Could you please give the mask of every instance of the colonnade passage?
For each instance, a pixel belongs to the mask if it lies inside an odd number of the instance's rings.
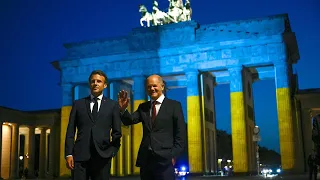
[[[238,173],[244,173],[256,171],[256,158],[255,160],[256,149],[252,137],[255,124],[253,114],[253,105],[252,84],[254,81],[254,75],[246,68],[242,66],[231,66],[226,71],[229,76],[225,78],[230,85],[231,120],[232,132],[233,160],[234,171]],[[185,110],[187,115],[188,143],[188,153],[189,169],[191,173],[202,173],[208,171],[215,171],[209,168],[210,163],[206,161],[207,157],[212,158],[209,153],[214,153],[215,148],[206,146],[203,139],[203,129],[211,127],[208,125],[204,128],[202,114],[202,100],[205,96],[199,88],[199,70],[186,71],[178,81],[166,81],[167,88],[178,84],[185,87],[187,92],[187,107]],[[275,63],[273,67],[273,76],[276,86],[276,97],[279,125],[281,154],[282,158],[282,168],[286,170],[293,170],[296,160],[294,148],[294,131],[289,80],[289,73],[288,66],[284,63]],[[141,123],[130,127],[123,127],[124,136],[119,152],[112,162],[112,166],[111,175],[122,176],[134,174],[139,174],[139,168],[135,167],[136,158],[142,135],[142,128]],[[105,92],[112,99],[116,99],[120,89],[127,89],[131,94],[132,110],[136,110],[139,104],[148,100],[145,90],[145,80],[146,76],[141,75],[125,81],[113,80],[111,78],[109,88]],[[84,97],[88,95],[88,87],[77,83],[69,84],[62,84],[64,94],[63,99],[64,105],[61,112],[61,132],[60,153],[64,152],[64,138],[66,129],[73,100]],[[61,155],[60,160],[60,176],[69,174],[69,170],[65,166],[65,159]],[[218,81],[213,83],[219,84]]]
[[[2,143],[0,144],[2,151],[0,154],[1,165],[0,172],[2,178],[7,179],[16,179],[27,174],[29,178],[36,178],[34,177],[42,178],[53,177],[57,162],[55,159],[60,155],[55,150],[57,146],[55,143],[55,138],[56,128],[48,126],[27,126],[23,124],[6,122],[2,122],[0,129],[0,139],[2,139]]]

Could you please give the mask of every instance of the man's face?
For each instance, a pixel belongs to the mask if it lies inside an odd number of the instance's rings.
[[[107,84],[106,84],[104,76],[100,76],[99,74],[95,74],[91,76],[90,81],[90,88],[92,95],[97,96],[101,94],[102,94],[103,90],[107,87]]]
[[[164,85],[162,83],[159,79],[159,78],[155,76],[156,77],[149,77],[147,80],[146,84],[147,92],[151,99],[154,100],[158,99],[161,96],[164,89]]]

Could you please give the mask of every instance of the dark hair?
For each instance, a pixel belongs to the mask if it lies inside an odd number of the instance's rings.
[[[105,84],[109,83],[108,82],[108,79],[105,73],[101,70],[96,70],[92,71],[90,75],[88,80],[90,84],[91,78],[92,76],[96,74],[97,74],[104,77],[105,79]]]

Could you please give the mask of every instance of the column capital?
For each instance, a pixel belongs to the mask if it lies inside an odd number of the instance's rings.
[[[19,127],[20,125],[20,123],[13,123],[9,122],[8,124],[13,127]]]
[[[187,76],[194,75],[198,75],[199,73],[199,71],[197,70],[189,70],[185,72],[186,77]]]
[[[241,72],[243,70],[243,66],[239,65],[235,66],[228,66],[227,68],[229,73],[237,72]]]
[[[72,83],[62,83],[59,85],[63,88],[67,88],[65,89],[72,88],[74,87],[74,84]]]
[[[288,64],[284,61],[277,61],[277,63],[274,63],[275,76],[276,88],[288,88],[289,86],[289,75]]]
[[[133,75],[132,78],[133,81],[139,81],[143,80],[143,81],[148,77],[144,75]]]
[[[142,69],[140,69],[132,70],[131,68],[130,72],[131,70],[131,77],[136,77],[145,76],[145,75]]]
[[[123,82],[120,80],[112,80],[111,82],[110,80],[108,84],[110,85],[115,84],[113,85],[121,84]]]
[[[147,98],[146,99],[145,85],[146,77],[142,75],[140,76],[135,76],[132,78],[134,82],[133,83],[133,91],[132,89],[133,95],[133,99],[136,100],[146,100]]]
[[[276,61],[273,61],[274,66],[277,67],[287,66],[288,63],[287,63],[286,59],[280,59]]]
[[[42,131],[45,131],[50,128],[47,127],[37,127],[38,129]]]
[[[33,125],[26,125],[26,127],[28,127],[30,129],[35,129],[37,127]]]
[[[230,77],[229,76],[230,80],[230,92],[242,92],[243,90],[243,83],[242,85],[243,81],[242,73],[243,67],[241,66],[230,66],[229,68],[228,66],[228,70]]]
[[[119,91],[124,90],[128,90],[128,88],[125,88],[127,87],[123,85],[126,84],[122,81],[119,80],[115,81],[110,82],[109,89],[109,95],[111,99],[115,100],[119,97],[118,96]]]
[[[199,72],[195,70],[193,71],[188,71],[184,74],[186,74],[187,82],[187,96],[199,96],[200,92],[199,94]]]
[[[193,70],[195,71],[189,71],[185,72],[185,73],[187,80],[188,83],[195,81],[195,79],[198,79],[199,71]]]

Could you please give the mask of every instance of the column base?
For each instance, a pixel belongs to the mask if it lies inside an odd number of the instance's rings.
[[[283,170],[280,175],[283,176],[287,176],[298,175],[302,175],[306,173],[304,172],[300,172],[292,170]]]
[[[36,179],[36,176],[33,175],[33,176],[28,175],[28,178],[26,179]]]
[[[253,175],[249,172],[235,172],[234,171],[233,176],[251,176]],[[256,172],[256,174],[257,174],[257,173]]]
[[[44,175],[42,176],[38,176],[39,179],[44,179],[49,178]]]
[[[205,174],[203,173],[195,173],[189,172],[191,173],[187,176],[195,176],[196,177],[201,176],[205,176]]]
[[[65,174],[60,176],[59,175],[59,179],[70,179],[71,177],[71,175]]]
[[[53,176],[49,175],[44,178],[45,179],[57,179]],[[40,177],[40,179],[41,179],[41,178]]]
[[[13,177],[9,177],[9,179],[19,179],[19,176],[15,176]]]

